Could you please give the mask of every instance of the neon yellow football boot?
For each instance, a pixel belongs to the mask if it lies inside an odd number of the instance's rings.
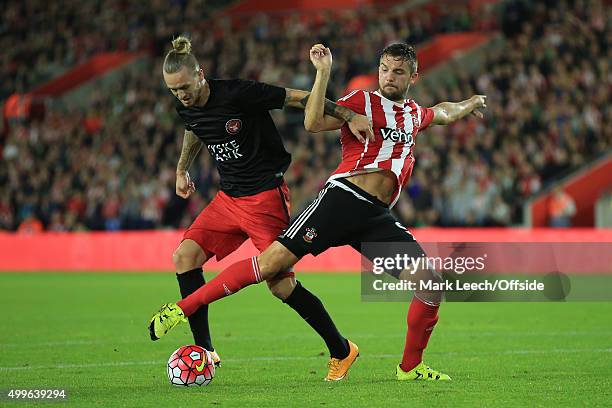
[[[172,329],[180,323],[187,321],[181,308],[175,303],[169,303],[162,306],[158,312],[154,314],[149,323],[149,329],[151,340],[155,341],[167,334]]]
[[[447,381],[452,380],[450,376],[433,369],[422,362],[408,372],[403,371],[399,364],[396,368],[396,372],[397,380],[404,381],[412,380],[433,381]]]

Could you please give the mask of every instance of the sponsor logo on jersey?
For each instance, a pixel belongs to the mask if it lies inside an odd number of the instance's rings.
[[[400,129],[380,128],[381,135],[384,140],[390,140],[396,143],[400,142],[407,144],[413,144],[413,137],[411,132],[408,132],[404,129]]]
[[[220,162],[229,161],[242,158],[243,154],[239,152],[240,146],[236,140],[230,140],[230,141],[223,143],[212,145],[207,145],[209,151],[215,160],[215,161]]]
[[[304,241],[305,241],[308,243],[312,243],[312,240],[317,237],[317,233],[315,228],[306,228],[306,232],[303,237]]]
[[[231,119],[226,122],[225,128],[228,133],[232,135],[234,135],[241,131],[242,125],[242,121],[239,119]]]

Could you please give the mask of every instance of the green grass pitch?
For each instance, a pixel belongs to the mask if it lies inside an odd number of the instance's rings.
[[[57,406],[116,406],[329,407],[530,406],[608,406],[612,399],[612,303],[447,303],[441,309],[441,317],[424,358],[427,363],[450,374],[455,380],[449,383],[396,382],[393,372],[403,349],[407,303],[361,303],[358,274],[302,274],[300,280],[323,300],[342,332],[360,346],[361,354],[345,382],[331,384],[323,382],[327,360],[324,344],[293,311],[269,294],[263,284],[211,305],[212,337],[224,363],[209,387],[180,388],[169,385],[164,365],[173,350],[192,341],[188,325],[183,325],[155,344],[148,339],[147,320],[162,302],[175,300],[178,292],[174,274],[4,273],[0,275],[2,321],[0,335],[0,389],[64,388],[69,398]],[[0,405],[40,406],[36,403],[11,403],[1,397]]]

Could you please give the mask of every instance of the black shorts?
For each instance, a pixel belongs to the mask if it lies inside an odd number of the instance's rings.
[[[410,246],[423,253],[412,234],[393,217],[385,203],[344,179],[337,179],[327,183],[316,198],[289,226],[277,240],[291,251],[296,257],[301,258],[307,254],[317,255],[332,247],[350,245],[358,251],[362,253],[361,244],[365,242],[389,242],[412,243]],[[364,256],[371,257],[367,254],[363,253]]]

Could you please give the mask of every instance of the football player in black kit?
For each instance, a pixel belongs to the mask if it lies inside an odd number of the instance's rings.
[[[204,144],[213,158],[220,175],[220,190],[211,202],[205,207],[185,233],[182,241],[173,255],[181,296],[184,298],[205,284],[202,265],[213,256],[220,260],[238,248],[246,239],[251,238],[256,248],[261,251],[268,247],[289,224],[289,191],[282,177],[290,163],[291,157],[284,147],[269,111],[287,106],[304,109],[310,92],[279,87],[247,80],[222,80],[206,78],[191,50],[191,43],[187,38],[179,37],[172,42],[173,48],[166,56],[163,68],[164,81],[177,100],[177,111],[185,125],[183,144],[177,167],[176,194],[187,199],[196,189],[187,171]],[[341,336],[320,300],[296,281],[293,272],[287,271],[267,281],[270,291],[293,309],[323,338],[330,352],[330,364],[356,353],[356,346]],[[368,118],[327,100],[324,113],[347,122],[355,137],[361,141],[374,136]],[[210,351],[217,365],[221,362],[212,344],[209,331],[207,307],[202,307],[188,319],[196,344]],[[165,305],[149,324],[151,339],[156,340],[170,329],[157,321],[178,311]],[[328,374],[327,380],[338,380],[344,378],[334,378]]]

